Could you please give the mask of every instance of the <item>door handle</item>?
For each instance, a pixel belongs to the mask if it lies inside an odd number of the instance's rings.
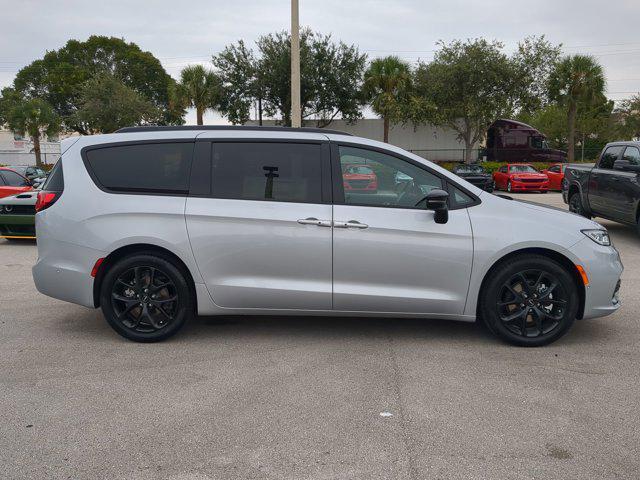
[[[314,217],[309,217],[305,219],[299,219],[298,218],[297,223],[304,225],[313,225],[323,227],[331,227],[332,223],[330,220],[320,220]]]
[[[368,225],[366,224],[361,223],[356,220],[351,220],[347,222],[334,222],[334,227],[339,228],[352,228],[363,229],[368,228]]]

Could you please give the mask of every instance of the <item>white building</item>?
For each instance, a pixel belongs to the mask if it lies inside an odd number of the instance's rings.
[[[0,130],[0,164],[5,165],[35,165],[35,155],[33,152],[33,143],[29,138],[25,138],[7,130]],[[52,164],[56,162],[60,155],[60,141],[52,139],[41,139],[41,147],[42,159],[44,163]]]

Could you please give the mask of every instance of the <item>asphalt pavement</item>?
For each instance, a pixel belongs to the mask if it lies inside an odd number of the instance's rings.
[[[637,325],[640,308],[640,239],[632,228],[604,221],[625,264],[620,311],[606,318],[577,322],[567,336],[546,348],[526,349],[504,345],[473,324],[406,319],[279,317],[211,317],[195,319],[178,337],[160,344],[136,344],[120,338],[107,325],[99,312],[47,298],[35,291],[30,270],[36,258],[36,244],[0,242],[0,479],[206,480],[211,479],[591,479],[638,478],[640,474],[640,336]],[[513,195],[565,208],[558,193]]]

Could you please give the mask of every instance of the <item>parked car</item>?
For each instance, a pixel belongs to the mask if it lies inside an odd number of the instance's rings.
[[[12,170],[31,181],[34,187],[36,187],[40,184],[44,183],[48,174],[45,170],[39,167],[35,166],[8,166],[4,167]]]
[[[16,172],[10,168],[4,167],[0,167],[0,198],[2,198],[28,191],[32,189],[32,182],[25,177]]]
[[[596,216],[605,218],[625,224],[636,226],[640,234],[639,216],[640,188],[640,142],[614,142],[606,145],[595,165],[572,164],[568,165],[565,171],[565,181],[563,187],[563,200],[568,204],[571,211],[589,218]]]
[[[549,188],[549,179],[545,174],[538,171],[531,164],[506,164],[493,173],[493,178],[496,189],[505,190],[509,192],[536,191],[546,193]]]
[[[567,164],[563,164],[557,163],[558,164],[550,165],[548,169],[543,169],[542,172],[544,174],[548,177],[549,181],[549,190],[561,191],[564,177],[564,172]]]
[[[494,191],[494,182],[491,174],[485,170],[483,166],[478,164],[461,164],[455,166],[452,171],[457,175],[462,178],[481,189],[490,192]]]
[[[376,192],[378,188],[378,181],[377,176],[371,168],[365,165],[346,165],[343,170],[343,182],[345,190],[351,190],[372,192]]]
[[[33,190],[0,199],[0,237],[10,240],[35,239],[35,206],[37,199],[38,190]]]
[[[566,152],[550,148],[545,135],[533,127],[518,121],[507,119],[498,119],[488,128],[485,152],[488,161],[506,162],[510,163],[521,162],[566,162],[567,158]]]
[[[575,320],[607,315],[619,309],[618,287],[623,266],[605,228],[595,222],[567,212],[487,194],[443,168],[392,145],[324,129],[257,127],[131,127],[114,134],[73,137],[62,141],[62,155],[38,196],[36,220],[38,259],[32,271],[36,286],[41,293],[92,308],[100,307],[110,325],[123,337],[138,341],[158,341],[174,335],[192,315],[315,315],[438,318],[473,322],[479,317],[499,337],[516,345],[539,346],[554,341],[567,332]],[[348,196],[345,191],[341,171],[356,160],[392,177],[398,170],[412,179],[401,189]]]

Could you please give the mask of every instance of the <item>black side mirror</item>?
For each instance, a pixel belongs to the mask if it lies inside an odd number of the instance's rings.
[[[434,211],[434,221],[439,224],[443,224],[448,222],[448,199],[449,195],[446,191],[439,189],[434,189],[429,192],[425,198],[426,200],[426,209]]]
[[[616,170],[632,172],[640,173],[640,165],[631,164],[628,160],[625,159],[615,160],[613,167]]]

